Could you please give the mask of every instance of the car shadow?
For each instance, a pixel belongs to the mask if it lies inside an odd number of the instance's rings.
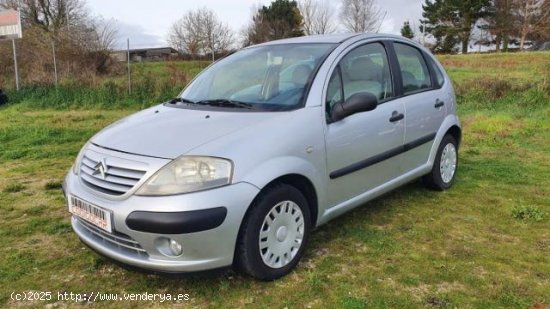
[[[420,180],[409,183],[397,189],[393,190],[346,213],[317,228],[313,231],[307,248],[304,256],[300,264],[298,264],[298,269],[306,263],[317,258],[327,245],[343,235],[338,232],[344,226],[350,225],[352,221],[358,221],[367,220],[371,217],[386,211],[389,216],[396,215],[396,212],[389,211],[388,207],[406,207],[398,202],[404,198],[411,196],[422,196],[429,199],[429,192],[433,192],[423,186]],[[197,280],[202,282],[200,285],[218,284],[225,279],[233,280],[238,279],[245,282],[251,279],[237,272],[230,266],[224,268],[198,272],[186,273],[170,273],[146,270],[130,266],[104,256],[100,255],[103,260],[108,261],[136,274],[143,274],[144,280],[157,279],[155,286],[159,288],[168,288],[189,283],[197,283]]]

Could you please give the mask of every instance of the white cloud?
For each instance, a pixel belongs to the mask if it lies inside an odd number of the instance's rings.
[[[117,32],[117,38],[115,44],[115,49],[127,49],[127,39],[131,40],[130,41],[130,48],[134,49],[134,48],[157,47],[166,46],[167,42],[157,35],[153,34],[147,33],[146,29],[140,25],[136,24],[131,24],[119,21],[116,22]]]
[[[380,33],[387,33],[396,34],[399,32],[396,32],[396,26],[393,18],[388,18],[386,15],[386,17],[383,21],[380,26]]]

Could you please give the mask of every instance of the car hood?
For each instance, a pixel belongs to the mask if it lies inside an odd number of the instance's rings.
[[[105,128],[92,138],[90,142],[102,147],[124,152],[161,158],[174,159],[188,152],[193,149],[244,128],[276,116],[277,112],[252,112],[241,110],[221,111],[184,109],[162,106],[155,106],[122,119]]]

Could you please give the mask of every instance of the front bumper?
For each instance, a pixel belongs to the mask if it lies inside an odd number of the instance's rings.
[[[73,216],[71,220],[73,230],[84,243],[102,255],[128,265],[149,270],[163,272],[193,272],[220,268],[232,265],[239,228],[248,207],[260,189],[248,183],[239,183],[211,190],[174,196],[156,197],[131,196],[122,200],[113,200],[97,194],[82,183],[77,176],[70,171],[65,180],[63,189],[67,197],[74,196],[112,212],[113,233],[107,233]],[[198,231],[184,228],[174,229],[173,213],[183,214],[190,213],[199,213],[204,214],[211,210],[225,208],[226,212],[221,224],[218,216],[212,219],[217,223],[208,225],[202,217],[203,225],[210,229]],[[165,255],[159,247],[159,243],[168,238],[176,240],[183,246],[183,255],[176,257]],[[136,214],[148,214],[147,218],[154,221],[154,228],[148,229],[146,220],[141,220],[137,228],[130,219]],[[160,214],[156,218],[173,218],[167,223],[170,228],[163,229],[161,220],[154,220],[156,213]],[[164,233],[145,232],[149,230],[154,231],[164,231]]]

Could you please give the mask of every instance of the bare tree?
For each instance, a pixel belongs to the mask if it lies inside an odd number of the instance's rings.
[[[23,26],[28,29],[33,28],[39,28],[57,41],[65,40],[70,41],[74,45],[89,51],[106,51],[111,49],[116,38],[116,25],[114,21],[105,20],[99,17],[95,18],[91,17],[85,6],[85,0],[0,0],[0,8],[4,8],[19,9],[21,13]]]
[[[328,0],[325,0],[320,3],[317,15],[317,21],[314,25],[314,32],[318,34],[323,34],[336,32],[337,28],[333,21],[334,21],[334,15],[335,9]]]
[[[200,50],[201,40],[200,17],[197,12],[191,11],[183,15],[183,17],[172,25],[169,35],[169,41],[173,47],[182,52],[192,55],[197,55]]]
[[[205,8],[197,10],[188,12],[179,20],[173,24],[169,34],[169,41],[174,48],[191,55],[196,55],[200,53],[210,53],[214,61],[215,54],[229,48],[232,42],[233,37],[233,33],[229,26],[219,21],[214,12]]]
[[[333,20],[334,10],[330,3],[326,0],[302,0],[298,2],[298,7],[303,18],[303,30],[306,35],[310,35],[331,33],[335,31],[335,27]]]
[[[514,11],[516,28],[520,43],[520,50],[524,50],[525,46],[525,43],[529,36],[536,34],[540,32],[544,32],[548,30],[546,26],[550,17],[550,11],[544,8],[546,0],[514,0]]]
[[[345,29],[351,32],[377,32],[382,22],[382,10],[376,5],[375,0],[342,0],[340,12],[340,20]]]
[[[309,35],[313,35],[313,24],[315,21],[317,13],[317,0],[303,0],[298,2],[298,7],[303,18],[303,28],[304,34]]]
[[[86,9],[84,0],[0,0],[0,8],[19,9],[21,12],[23,25],[27,27],[37,26],[48,32],[56,33],[69,25],[76,26],[89,23],[88,14]]]
[[[108,20],[102,18],[98,18],[92,22],[93,30],[94,37],[92,41],[94,50],[103,51],[108,51],[113,49],[116,40],[118,36],[118,29],[116,23],[116,21],[112,19]]]
[[[200,18],[201,40],[201,44],[204,52],[210,52],[213,62],[215,59],[215,54],[221,51],[228,49],[232,42],[233,38],[233,33],[229,26],[219,21],[215,13],[211,10],[204,8],[198,11]]]

